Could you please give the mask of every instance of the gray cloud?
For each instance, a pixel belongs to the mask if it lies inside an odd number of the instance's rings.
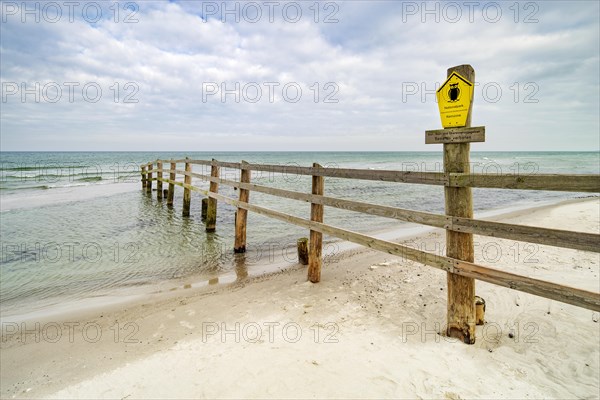
[[[488,126],[488,141],[479,150],[598,150],[600,73],[598,2],[538,2],[482,3],[474,9],[472,23],[463,3],[457,2],[463,14],[455,23],[446,3],[427,2],[426,8],[440,13],[422,14],[423,2],[329,2],[322,2],[317,24],[313,2],[301,3],[302,17],[296,24],[285,20],[279,10],[271,23],[263,6],[263,18],[255,23],[233,21],[231,14],[225,24],[215,14],[206,19],[207,2],[138,2],[137,24],[121,21],[130,11],[120,9],[119,23],[104,3],[104,18],[92,24],[80,15],[71,23],[65,17],[57,23],[22,21],[20,13],[8,15],[3,7],[0,50],[3,94],[0,144],[3,150],[150,150],[175,149],[244,150],[437,150],[423,145],[424,130],[440,127],[433,91],[444,79],[446,67],[469,62],[476,68],[477,82],[473,123]],[[61,101],[36,103],[31,93],[23,104],[19,94],[8,96],[5,89],[14,82],[32,89],[35,83],[57,82],[62,88]],[[240,84],[240,102],[230,93],[222,103],[220,94],[202,96],[204,90],[224,82],[230,91]],[[297,84],[303,90],[299,102],[286,101],[282,88],[288,83],[292,98]],[[96,103],[85,100],[80,90],[88,84],[91,97],[99,86],[103,95]],[[502,16],[492,23],[494,4],[500,4]],[[77,83],[71,103],[65,82]],[[324,17],[334,11],[338,23],[323,23]],[[258,88],[263,92],[260,101],[252,102]],[[539,22],[524,23],[526,16]],[[274,88],[272,103],[268,85]],[[127,97],[137,103],[124,103]]]

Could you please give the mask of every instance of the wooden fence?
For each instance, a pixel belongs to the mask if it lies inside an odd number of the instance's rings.
[[[491,283],[600,312],[600,294],[504,271],[446,256],[441,256],[323,223],[323,210],[325,206],[445,229],[449,232],[460,232],[600,253],[600,235],[594,234],[503,223],[417,211],[325,196],[324,183],[326,177],[416,184],[439,185],[448,188],[475,187],[484,188],[540,190],[600,193],[600,179],[599,175],[561,175],[547,174],[525,175],[502,175],[329,168],[315,164],[311,167],[225,162],[214,160],[158,160],[141,166],[142,184],[147,193],[152,193],[152,182],[156,181],[158,199],[163,199],[163,183],[168,184],[166,199],[168,205],[172,205],[175,186],[183,187],[183,215],[189,215],[191,190],[206,195],[206,231],[215,230],[218,200],[236,207],[234,252],[244,252],[246,247],[246,218],[249,211],[305,228],[310,229],[308,279],[315,283],[320,280],[321,264],[322,234],[329,235],[444,270],[449,273]],[[275,173],[312,176],[312,193],[304,193],[251,183],[251,171],[263,171]],[[310,219],[297,217],[248,202],[252,191],[311,204]],[[240,181],[220,178],[220,168],[240,169]],[[218,194],[219,184],[239,189],[239,199]],[[192,172],[192,165],[210,166],[211,175]],[[194,177],[210,183],[208,191],[191,184]],[[183,182],[175,180],[178,174],[184,177]],[[178,164],[185,164],[185,169],[177,169]],[[163,168],[168,163],[169,169]]]

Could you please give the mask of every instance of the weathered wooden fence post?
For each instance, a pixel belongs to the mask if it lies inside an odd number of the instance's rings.
[[[448,292],[447,317],[447,336],[459,339],[468,344],[475,343],[475,279],[451,273],[447,273]],[[473,210],[472,191],[470,187],[455,187],[445,186],[445,213],[450,216],[472,218]],[[444,172],[448,175],[452,173],[470,173],[470,142],[463,143],[443,143],[444,165]],[[446,230],[446,253],[448,257],[470,262],[474,262],[474,251],[473,234]],[[461,65],[447,69],[448,78],[455,71],[470,82],[475,83],[475,71],[470,65]],[[472,102],[471,100],[465,127],[471,127]]]
[[[209,197],[208,201],[206,222],[205,223],[205,228],[207,232],[213,232],[216,230],[217,208],[217,200],[211,197]],[[211,180],[209,187],[209,191],[212,193],[218,193],[218,189],[219,167],[216,162],[213,158],[211,168],[211,178],[218,178],[214,181]]]
[[[476,324],[479,325],[484,325],[485,321],[485,312],[486,306],[485,301],[482,297],[478,296],[475,296],[476,318]]]
[[[142,189],[145,189],[146,187],[146,178],[147,180],[146,171],[147,167],[145,166],[141,166],[141,175]]]
[[[315,283],[320,282],[322,261],[322,233],[312,230],[310,230],[308,278],[311,282]],[[313,175],[312,180],[312,195],[323,195],[324,191],[324,177]],[[323,216],[324,206],[313,202],[311,205],[311,221],[323,223]],[[313,169],[317,169],[322,167],[317,163],[313,163]]]
[[[244,253],[246,250],[246,236],[247,214],[247,210],[238,207],[236,215],[235,226],[235,236],[234,253]],[[241,165],[240,183],[250,183],[251,175],[251,171],[247,167],[248,163],[242,160]],[[239,201],[242,202],[248,203],[249,199],[250,191],[247,189],[240,188],[239,193]]]
[[[191,195],[191,191],[188,186],[184,186],[183,204],[183,208],[182,215],[186,217],[190,215]],[[188,158],[186,156],[185,169],[186,174],[184,178],[184,185],[192,185],[192,179],[191,175],[189,175],[192,171],[192,163],[188,162]]]
[[[208,198],[202,198],[201,203],[201,219],[205,220],[207,216],[208,202]]]
[[[438,106],[442,123],[444,129],[425,131],[425,144],[443,144],[444,171],[446,181],[444,190],[446,216],[473,218],[473,204],[471,187],[457,186],[456,175],[470,174],[470,142],[485,142],[485,126],[471,127],[471,122],[475,73],[471,65],[461,65],[447,69],[447,79],[436,92]],[[475,279],[448,272],[447,276],[448,294],[446,334],[450,337],[457,338],[468,344],[473,344],[475,339],[476,310],[475,305]],[[454,230],[450,227],[446,232],[446,255],[457,260],[474,262],[473,234]],[[458,180],[464,183],[465,179]]]
[[[298,262],[303,265],[308,265],[309,261],[309,259],[308,238],[303,238],[297,239],[297,244]]]
[[[163,196],[163,184],[162,180],[163,176],[162,168],[163,166],[162,162],[157,160],[157,200],[162,200]]]
[[[152,190],[152,177],[153,163],[149,163],[148,166],[148,171],[146,183],[146,193],[151,194]]]
[[[169,179],[170,181],[168,186],[167,201],[167,206],[173,206],[175,185],[173,183],[176,179],[176,172],[175,172],[177,164],[171,161],[170,166],[170,170]]]

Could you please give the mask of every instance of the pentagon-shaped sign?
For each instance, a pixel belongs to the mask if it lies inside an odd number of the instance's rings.
[[[453,72],[439,89],[437,90],[436,95],[442,124],[443,128],[462,127],[466,126],[467,119],[470,111],[473,98],[473,84],[456,72]]]

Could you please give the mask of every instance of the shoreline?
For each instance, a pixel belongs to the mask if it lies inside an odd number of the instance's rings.
[[[240,280],[248,278],[259,278],[264,275],[268,275],[299,267],[296,258],[296,248],[279,248],[274,252],[269,254],[267,261],[261,260],[256,263],[248,265],[237,265],[236,269],[208,278],[202,278],[193,275],[188,277],[130,286],[114,288],[102,293],[91,293],[87,297],[66,302],[56,298],[51,299],[55,306],[42,306],[36,307],[24,313],[12,314],[0,313],[0,323],[18,323],[50,318],[57,319],[65,319],[71,314],[93,313],[106,307],[130,306],[145,301],[147,298],[169,292],[192,289],[196,290],[233,284]],[[552,207],[589,201],[600,196],[591,195],[583,198],[579,198],[563,200],[549,200],[539,204],[528,202],[514,206],[476,212],[474,217],[494,221],[521,216],[529,212],[542,211]],[[406,222],[398,221],[401,226],[396,228],[370,232],[366,234],[385,240],[398,242],[412,237],[418,237],[434,231],[443,231],[438,228]],[[324,256],[327,257],[328,244],[333,247],[330,251],[329,258],[333,259],[341,257],[346,253],[362,250],[364,246],[336,238],[330,238],[329,242],[324,244]],[[289,260],[286,255],[292,252],[294,261]],[[235,259],[236,255],[226,255]]]
[[[314,388],[319,397],[356,397],[357,392],[366,397],[510,397],[595,397],[600,379],[598,313],[478,281],[476,292],[487,300],[486,325],[477,328],[478,341],[473,347],[460,344],[436,334],[445,319],[445,272],[364,248],[345,250],[337,260],[325,260],[321,284],[306,283],[306,267],[298,265],[221,285],[208,285],[151,294],[127,304],[113,305],[94,310],[74,311],[62,318],[51,317],[35,321],[41,324],[38,343],[34,321],[24,327],[34,333],[7,335],[3,325],[1,397],[49,397],[54,398],[97,397],[308,397]],[[599,291],[597,254],[540,246],[537,265],[514,261],[510,241],[481,239],[480,243],[495,243],[504,250],[501,267],[539,278],[550,278],[579,287]],[[598,199],[575,199],[559,204],[514,212],[501,220],[518,219],[520,223],[572,229],[580,225],[587,231],[598,231]],[[206,329],[236,329],[237,325],[248,328],[262,327],[262,338],[255,342],[230,336],[208,335]],[[271,342],[266,327],[281,327],[289,323],[300,328],[304,338],[294,343],[284,339],[281,329],[275,331]],[[435,229],[401,241],[423,242],[430,250],[442,239],[443,230]],[[492,379],[513,379],[514,392],[490,393]],[[284,374],[290,360],[300,360],[299,371],[316,387]],[[449,378],[450,363],[458,357],[464,360],[464,375]],[[424,384],[432,373],[439,375],[438,383]],[[509,329],[517,330],[519,340],[509,340]],[[373,367],[367,372],[360,365],[369,359]],[[338,343],[323,342],[326,336],[333,334]],[[172,388],[163,383],[177,381],[182,384]],[[229,375],[241,380],[231,387]],[[99,330],[102,335],[96,342],[93,333]],[[56,328],[61,329],[60,339],[56,340]],[[240,365],[234,360],[242,358],[246,361]],[[553,374],[546,377],[549,367]]]
[[[63,186],[51,189],[45,189],[39,192],[45,195],[32,198],[30,193],[17,193],[0,195],[0,213],[5,213],[13,211],[64,204],[71,202],[92,200],[101,197],[113,196],[131,192],[139,189],[138,183],[129,182],[113,183],[106,181],[105,183],[85,184],[67,186]],[[76,198],[70,197],[74,191],[78,192]]]

